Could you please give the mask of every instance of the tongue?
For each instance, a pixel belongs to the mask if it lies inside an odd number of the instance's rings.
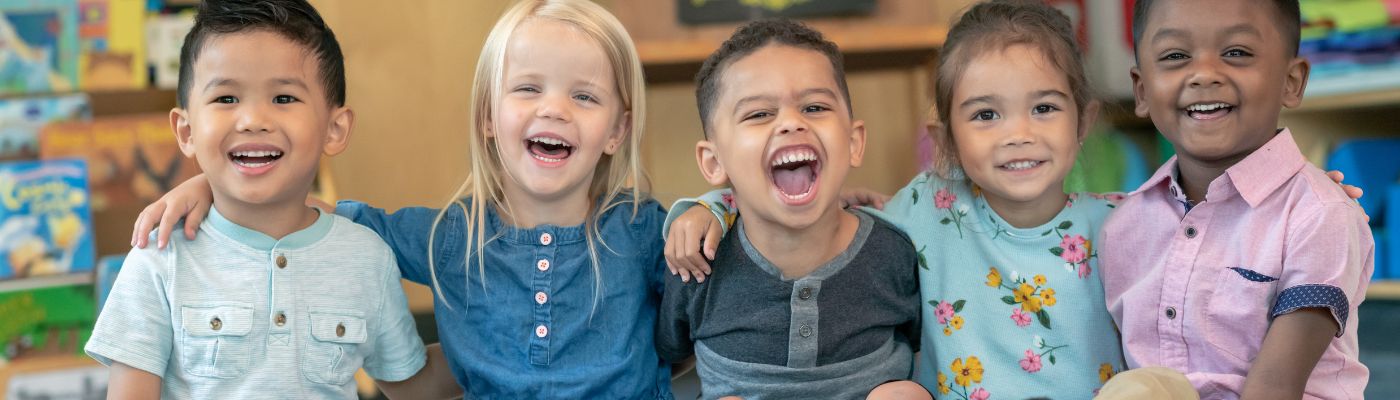
[[[794,196],[803,194],[808,192],[812,185],[813,171],[810,165],[805,165],[792,169],[779,168],[773,170],[774,181],[778,188],[785,194]]]
[[[568,154],[567,146],[560,146],[548,145],[537,143],[530,143],[530,149],[533,153],[550,158],[562,158]]]

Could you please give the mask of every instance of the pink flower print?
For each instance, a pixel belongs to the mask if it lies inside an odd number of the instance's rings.
[[[1021,307],[1013,308],[1013,313],[1011,316],[1011,318],[1015,323],[1018,327],[1025,327],[1030,325],[1031,321],[1031,313],[1027,313],[1022,311]]]
[[[1062,259],[1069,263],[1077,264],[1083,262],[1088,256],[1088,251],[1085,246],[1086,239],[1080,235],[1064,235],[1060,247],[1064,250],[1061,254]]]
[[[721,195],[723,203],[732,210],[736,208],[737,206],[732,193],[725,193]]]
[[[1087,262],[1079,264],[1078,273],[1078,277],[1083,278],[1087,278],[1091,272],[1091,268]]]
[[[1034,373],[1040,371],[1042,367],[1041,356],[1037,354],[1032,350],[1029,349],[1025,351],[1026,357],[1019,361],[1021,368],[1027,372]]]
[[[954,315],[955,312],[952,305],[946,301],[942,301],[935,307],[935,314],[939,324],[947,324]]]
[[[972,392],[969,396],[969,400],[986,400],[990,398],[990,393],[984,389],[979,387]]]
[[[941,209],[951,209],[954,203],[957,199],[956,195],[952,193],[946,188],[942,188],[935,193],[935,207]]]

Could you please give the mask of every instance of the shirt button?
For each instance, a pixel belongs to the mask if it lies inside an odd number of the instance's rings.
[[[1177,312],[1174,307],[1167,307],[1165,311],[1165,316],[1169,319],[1173,319],[1177,316]]]
[[[535,333],[537,337],[542,338],[546,337],[548,334],[548,328],[544,325],[540,325],[536,327]]]
[[[1188,239],[1196,237],[1197,233],[1196,227],[1192,226],[1188,226],[1185,230],[1185,234]]]
[[[807,300],[811,297],[812,289],[809,287],[805,287],[801,289],[800,288],[798,297],[802,300]]]
[[[212,330],[217,331],[221,330],[222,326],[222,322],[220,318],[216,317],[210,321],[210,326]]]
[[[537,268],[541,271],[546,271],[549,269],[550,265],[549,261],[547,260],[542,259],[537,262]]]
[[[540,237],[540,241],[541,245],[549,246],[552,242],[552,235],[549,233],[542,233]]]
[[[284,313],[280,312],[279,312],[275,318],[274,322],[276,326],[281,326],[285,325],[286,321],[286,317]]]
[[[803,324],[799,329],[799,333],[803,338],[809,337],[813,334],[813,330],[809,325]]]
[[[279,269],[284,268],[287,266],[287,261],[284,255],[279,255],[276,259],[276,264]]]
[[[537,292],[535,295],[535,300],[538,304],[542,305],[546,303],[548,298],[548,296],[543,292]]]
[[[337,325],[335,332],[338,338],[339,337],[344,337],[346,330],[345,325],[344,327],[343,323]]]

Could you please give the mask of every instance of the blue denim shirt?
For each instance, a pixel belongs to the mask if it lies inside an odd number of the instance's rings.
[[[597,228],[602,242],[594,242],[602,280],[596,280],[583,225],[564,227],[545,225],[525,230],[504,224],[493,209],[488,212],[485,230],[484,275],[475,252],[468,251],[466,213],[459,207],[451,207],[439,224],[432,249],[436,277],[443,295],[434,297],[435,316],[443,348],[453,372],[469,398],[546,398],[671,399],[669,364],[659,358],[654,349],[654,330],[666,272],[660,231],[666,212],[653,200],[645,200],[634,219],[630,200],[603,213]],[[425,208],[405,208],[391,214],[355,201],[339,202],[336,212],[379,233],[395,252],[404,278],[428,286],[433,284],[428,262],[429,233],[440,210]],[[595,288],[601,289],[595,307]]]

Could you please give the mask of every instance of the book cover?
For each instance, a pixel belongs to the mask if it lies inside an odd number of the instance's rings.
[[[7,317],[0,320],[0,344],[4,345],[0,359],[11,360],[62,355],[83,355],[83,347],[90,336],[97,317],[96,305],[92,284],[73,284],[0,292],[0,313]]]
[[[80,85],[83,90],[105,90],[138,89],[146,86],[148,73],[146,67],[144,22],[145,18],[145,4],[143,0],[79,0],[79,32],[81,53],[79,59]]]
[[[0,99],[0,161],[17,160],[33,160],[39,158],[39,146],[38,137],[42,128],[49,123],[69,121],[89,121],[92,114],[88,95],[79,93],[70,95]]]
[[[0,95],[71,91],[77,88],[79,48],[77,30],[77,0],[0,0]]]
[[[0,279],[11,279],[92,271],[94,263],[94,242],[89,204],[85,163],[77,158],[63,160],[0,162]]]
[[[180,51],[185,37],[192,28],[194,23],[194,15],[192,11],[169,14],[153,14],[147,19],[145,28],[146,48],[147,61],[150,67],[155,87],[163,89],[175,89],[178,84],[178,77],[180,66]]]
[[[59,123],[46,126],[40,136],[40,156],[45,159],[71,157],[84,158],[88,164],[93,210],[100,212],[122,206],[143,206],[154,201],[176,185],[199,173],[199,168],[194,159],[185,157],[180,151],[174,135],[170,130],[168,114],[143,114],[141,115],[98,118],[86,123]]]

